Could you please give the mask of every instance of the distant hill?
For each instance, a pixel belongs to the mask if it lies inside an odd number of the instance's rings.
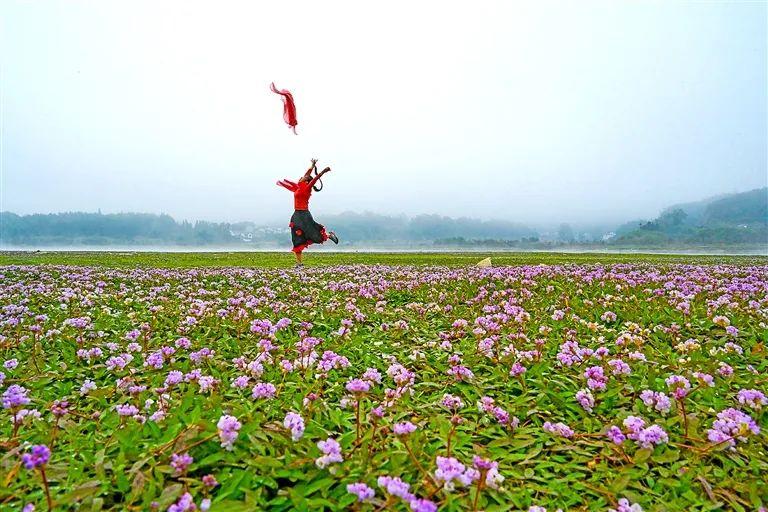
[[[108,214],[76,212],[49,214],[19,215],[9,212],[0,212],[0,246],[53,246],[86,245],[90,246],[171,245],[199,246],[210,245],[245,245],[271,247],[283,246],[290,241],[288,226],[260,226],[253,222],[225,223],[203,222],[178,222],[168,215],[129,213]],[[421,215],[414,217],[380,215],[371,213],[346,212],[342,214],[323,216],[322,221],[337,231],[346,244],[377,242],[392,243],[432,242],[437,239],[450,238],[519,240],[537,235],[536,231],[518,223],[507,221],[488,221],[466,218],[453,218],[434,215]]]
[[[674,205],[662,210],[661,217],[676,210],[683,210],[687,216],[685,220],[685,224],[700,226],[722,224],[728,225],[739,224],[766,224],[768,217],[768,188],[761,188],[741,193],[725,194],[715,196],[698,201]]]
[[[753,244],[768,245],[768,187],[740,193],[722,195],[695,202],[679,204],[664,209],[658,217],[652,221],[641,223],[634,229],[625,229],[614,243],[650,246],[659,246],[677,244]]]
[[[177,222],[168,215],[133,213],[108,214],[76,212],[49,214],[18,215],[10,212],[0,212],[0,245],[36,246],[57,245],[104,245],[143,245],[158,244],[199,245],[229,243],[232,239],[228,225],[201,221],[193,223],[187,222]]]

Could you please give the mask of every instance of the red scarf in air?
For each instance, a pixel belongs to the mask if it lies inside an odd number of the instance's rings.
[[[271,91],[282,96],[284,107],[284,120],[291,128],[296,135],[297,118],[296,115],[296,109],[292,94],[287,90],[279,90],[276,88],[274,82],[271,85]]]

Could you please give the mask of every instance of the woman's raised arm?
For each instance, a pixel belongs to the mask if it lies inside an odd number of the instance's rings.
[[[297,185],[296,183],[286,179],[281,180],[277,181],[277,185],[287,189],[292,192],[293,192],[297,189]]]

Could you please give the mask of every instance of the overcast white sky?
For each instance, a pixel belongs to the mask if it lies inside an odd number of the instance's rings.
[[[311,204],[316,217],[346,210],[500,218],[527,222],[617,220],[652,216],[670,203],[767,185],[767,2],[529,2],[439,1],[337,2],[123,1],[60,2],[3,0],[0,4],[0,102],[2,106],[2,209],[22,213],[81,210],[166,212],[178,218],[234,221],[287,219],[293,207],[289,193],[273,185],[277,178],[299,176],[312,156],[335,169]],[[280,98],[268,91],[271,80],[295,93],[299,120],[297,137],[283,124]]]

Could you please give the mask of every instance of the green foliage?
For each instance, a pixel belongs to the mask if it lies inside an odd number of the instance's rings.
[[[758,256],[703,256],[656,254],[618,254],[535,252],[471,252],[455,253],[447,252],[431,253],[427,252],[413,253],[369,253],[362,252],[348,253],[319,252],[306,254],[305,264],[309,266],[350,265],[362,264],[369,265],[428,265],[457,266],[473,264],[489,256],[495,265],[547,264],[591,264],[634,263],[639,262],[661,264],[684,263],[709,264],[766,264],[768,257]],[[295,261],[291,253],[285,252],[190,252],[186,253],[150,252],[0,252],[0,265],[16,264],[89,265],[111,267],[291,267]]]

